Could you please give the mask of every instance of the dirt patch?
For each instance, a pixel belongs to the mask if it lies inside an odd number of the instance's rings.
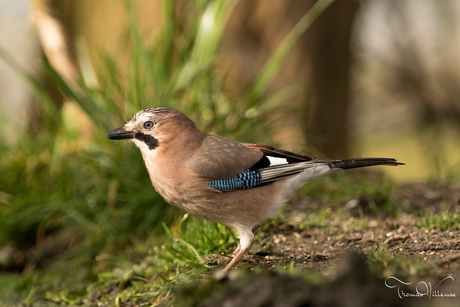
[[[325,229],[312,228],[303,230],[292,229],[290,233],[273,229],[263,234],[264,239],[268,243],[254,249],[253,259],[258,266],[273,267],[278,264],[293,261],[304,271],[312,268],[321,269],[330,261],[337,262],[345,251],[354,251],[366,253],[376,252],[381,247],[387,247],[390,253],[404,257],[414,257],[424,261],[442,264],[442,272],[438,274],[450,274],[457,270],[460,264],[460,231],[441,230],[434,230],[428,231],[409,226],[400,225],[397,230],[389,230],[385,228],[374,227],[365,230],[349,231],[344,235],[343,227],[332,227]]]

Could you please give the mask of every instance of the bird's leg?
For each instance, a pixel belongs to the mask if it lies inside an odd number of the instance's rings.
[[[254,242],[254,236],[253,231],[258,230],[256,229],[260,226],[257,225],[251,229],[251,228],[242,227],[237,229],[240,234],[241,240],[240,238],[240,243],[238,247],[235,251],[235,255],[228,265],[225,267],[223,271],[226,272],[233,266],[237,263],[240,258],[248,251],[249,251],[252,246]]]
[[[233,253],[233,257],[223,271],[225,272],[235,265],[241,257],[243,257],[246,252],[249,251],[253,244],[254,240],[254,233],[259,227],[259,225],[255,225],[250,231],[248,228],[242,228],[236,229],[240,232],[241,238],[240,243],[236,249]],[[215,258],[213,259],[207,259],[202,263],[209,262],[214,262],[217,257],[218,259],[218,263],[221,261],[226,261],[227,256],[213,255]]]
[[[245,248],[241,248],[239,245],[239,249],[238,251],[233,258],[224,269],[223,271],[226,272],[233,266],[237,263],[240,258],[251,248],[252,244],[251,242],[251,245]]]
[[[241,244],[239,244],[237,248],[236,248],[232,254],[234,256],[239,252],[241,248]]]
[[[234,256],[239,252],[241,248],[241,244],[238,245],[238,246],[232,254]],[[254,235],[255,233],[258,229],[259,229],[260,225],[255,225],[251,230]]]

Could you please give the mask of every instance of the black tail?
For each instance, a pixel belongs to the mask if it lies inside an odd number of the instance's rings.
[[[333,168],[336,168],[347,169],[363,167],[381,165],[391,165],[389,166],[406,165],[403,163],[399,163],[396,159],[386,158],[360,158],[356,159],[350,159],[333,162],[329,165]]]

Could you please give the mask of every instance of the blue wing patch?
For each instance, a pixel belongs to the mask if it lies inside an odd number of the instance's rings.
[[[216,180],[208,182],[208,185],[212,188],[219,190],[245,189],[257,187],[261,185],[261,177],[258,171],[247,169],[235,177],[223,180]]]

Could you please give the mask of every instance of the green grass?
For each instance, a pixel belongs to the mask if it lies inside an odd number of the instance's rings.
[[[180,284],[191,280],[195,277],[208,273],[210,269],[200,264],[208,253],[217,253],[225,249],[227,244],[236,242],[233,233],[230,229],[186,215],[171,231],[167,228],[167,237],[159,243],[154,241],[140,242],[136,244],[137,253],[143,256],[139,262],[130,260],[122,255],[108,255],[98,260],[112,263],[116,269],[108,270],[97,274],[97,280],[87,287],[81,286],[85,283],[70,285],[75,282],[75,275],[63,279],[61,268],[49,269],[47,274],[34,274],[32,278],[39,278],[43,282],[42,286],[36,286],[31,288],[24,283],[24,293],[27,297],[26,302],[43,301],[51,301],[57,304],[75,304],[83,302],[86,306],[95,299],[103,305],[114,305],[117,301],[124,302],[129,301],[137,303],[171,300],[171,291]],[[64,282],[65,288],[49,284],[54,281]],[[29,284],[35,284],[38,280],[29,280]],[[110,293],[116,290],[116,295]]]
[[[427,275],[430,269],[436,266],[432,263],[428,262],[421,258],[408,258],[392,253],[384,244],[379,244],[372,252],[364,256],[367,261],[378,274],[383,277],[393,276],[404,277],[402,278]]]
[[[445,208],[435,215],[433,212],[427,211],[425,215],[421,219],[414,224],[420,228],[435,229],[448,230],[446,229],[456,230],[460,229],[460,212],[457,208],[453,211]]]

